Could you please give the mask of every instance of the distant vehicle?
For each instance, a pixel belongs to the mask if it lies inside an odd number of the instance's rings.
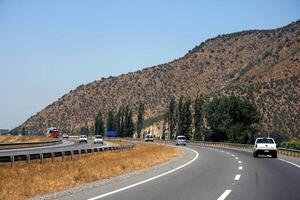
[[[79,139],[79,143],[85,142],[86,144],[88,140],[86,135],[80,135]]]
[[[178,135],[176,139],[176,143],[174,144],[178,145],[182,145],[186,146],[186,137],[183,135]]]
[[[49,127],[51,128],[48,128],[47,133],[48,137],[55,138],[59,138],[60,137],[60,133],[57,128],[53,127]]]
[[[95,135],[94,142],[94,144],[98,143],[103,144],[103,137],[100,135]]]
[[[271,155],[271,157],[276,158],[277,158],[277,151],[276,144],[273,138],[257,138],[254,145],[253,157],[258,157],[260,155]]]
[[[148,134],[147,134],[144,139],[145,142],[154,142],[154,137],[152,135]]]
[[[69,137],[70,136],[66,133],[65,132],[62,136],[63,139],[68,139]]]

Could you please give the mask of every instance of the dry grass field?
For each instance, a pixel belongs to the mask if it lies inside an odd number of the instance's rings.
[[[13,143],[30,142],[38,142],[47,141],[51,140],[51,138],[43,137],[32,137],[16,136],[0,136],[0,143]]]
[[[183,154],[182,150],[173,147],[156,144],[150,144],[140,143],[133,150],[106,152],[84,156],[71,160],[63,161],[57,160],[53,163],[49,161],[43,164],[33,163],[28,165],[20,163],[17,163],[15,167],[11,168],[8,166],[0,165],[0,199],[12,199],[16,200],[23,199],[51,192],[63,190],[79,184],[91,182],[102,179],[104,179],[134,171],[149,168],[153,166],[170,160]]]

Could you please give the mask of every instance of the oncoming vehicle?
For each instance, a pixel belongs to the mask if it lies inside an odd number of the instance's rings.
[[[183,135],[178,135],[176,138],[176,143],[174,144],[179,145],[184,145],[185,147],[186,143],[186,137]]]
[[[271,157],[276,158],[277,158],[277,151],[276,144],[273,138],[257,138],[254,145],[253,157],[258,157],[260,155],[271,155]]]
[[[94,144],[98,143],[103,144],[103,137],[100,135],[95,135],[94,142]]]
[[[59,138],[60,137],[60,133],[57,128],[53,127],[49,127],[51,128],[48,128],[47,133],[48,137],[55,138]]]
[[[79,143],[83,142],[87,143],[87,139],[88,140],[86,135],[80,135],[79,139]]]
[[[152,135],[148,134],[147,134],[144,139],[145,142],[153,142],[154,141],[154,137]]]
[[[70,136],[66,133],[65,132],[62,136],[63,139],[68,139],[69,137]]]

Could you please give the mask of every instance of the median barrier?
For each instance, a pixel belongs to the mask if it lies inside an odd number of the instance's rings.
[[[63,162],[64,159],[65,161],[65,157],[69,157],[73,159],[75,154],[76,155],[81,156],[82,154],[86,155],[88,154],[101,152],[108,151],[115,151],[128,150],[133,148],[136,146],[136,142],[130,142],[130,144],[123,146],[102,147],[81,148],[69,150],[61,151],[57,151],[53,150],[53,151],[49,150],[48,152],[38,153],[33,153],[21,154],[6,156],[0,156],[0,162],[5,163],[9,163],[13,167],[17,161],[26,161],[27,164],[31,163],[32,160],[39,160],[41,164],[42,163],[44,162],[44,159],[50,158],[53,163],[54,159],[54,158],[61,157]]]
[[[28,142],[12,143],[4,143],[0,144],[0,150],[13,149],[23,148],[36,147],[47,146],[61,144],[62,142],[63,141],[59,139],[57,140],[46,141],[40,142]]]

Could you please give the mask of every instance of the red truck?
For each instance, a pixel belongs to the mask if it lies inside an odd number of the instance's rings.
[[[60,132],[58,131],[59,130],[53,127],[50,128],[49,127],[47,133],[48,137],[55,138],[59,138],[60,136]]]

